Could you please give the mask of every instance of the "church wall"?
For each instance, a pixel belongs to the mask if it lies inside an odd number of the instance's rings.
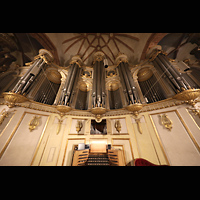
[[[9,108],[5,105],[0,105],[0,114],[6,110],[9,114],[0,126],[0,166],[4,165],[47,166],[70,166],[72,161],[73,151],[74,145],[81,143],[89,144],[93,142],[104,142],[111,145],[115,148],[123,150],[125,163],[133,164],[133,160],[137,158],[144,158],[155,164],[184,165],[200,165],[200,156],[199,152],[200,136],[200,129],[195,119],[189,112],[190,106],[185,104],[147,112],[143,112],[138,115],[140,121],[139,126],[132,114],[123,114],[116,116],[103,116],[107,121],[107,135],[90,135],[90,127],[92,116],[79,116],[71,114],[66,115],[61,118],[59,114],[21,107],[17,107]],[[168,118],[172,121],[172,126],[171,130],[167,129],[161,122],[160,115],[167,114]],[[34,116],[40,117],[38,126],[32,131],[29,130],[29,124]],[[76,125],[77,121],[82,121],[83,125],[82,129],[78,134],[76,131]],[[122,128],[119,134],[114,125],[119,118]],[[200,106],[198,102],[196,107]]]
[[[14,108],[8,109],[3,106],[1,106],[0,112],[7,110],[9,114],[8,115],[9,121],[5,124],[0,125],[4,126],[1,131],[0,136],[0,165],[18,166],[21,165],[30,165],[37,147],[39,145],[41,138],[43,134],[44,127],[49,116],[45,113],[23,108]],[[39,119],[39,124],[32,132],[29,128],[29,123],[33,118],[35,116],[41,117]]]

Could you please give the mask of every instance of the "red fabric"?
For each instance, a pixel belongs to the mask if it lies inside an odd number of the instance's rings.
[[[136,160],[135,158],[134,165],[135,166],[168,166],[166,165],[157,165],[150,162],[146,160],[141,158],[137,158]]]

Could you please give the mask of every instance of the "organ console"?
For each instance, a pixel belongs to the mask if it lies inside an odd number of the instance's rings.
[[[90,145],[90,149],[76,150],[74,148],[73,157],[72,166],[125,166],[124,155],[123,157],[123,152],[124,151],[120,150],[111,149],[111,144],[107,145],[104,143],[93,143],[91,144]]]

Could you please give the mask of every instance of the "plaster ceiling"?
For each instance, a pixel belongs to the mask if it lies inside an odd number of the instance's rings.
[[[93,60],[93,54],[97,51],[102,51],[106,56],[108,60],[110,66],[111,65],[115,64],[115,60],[119,52],[126,54],[130,63],[133,64],[137,64],[140,60],[142,52],[147,41],[151,34],[152,33],[46,33],[57,49],[58,54],[60,61],[61,66],[68,66],[72,56],[79,54],[82,59],[84,65],[91,65]]]

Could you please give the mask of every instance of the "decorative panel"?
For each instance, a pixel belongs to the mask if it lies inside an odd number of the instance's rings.
[[[37,147],[37,145],[42,135],[44,127],[46,123],[48,116],[34,113],[25,112],[19,120],[18,124],[16,126],[4,145],[4,146],[1,150],[1,156],[0,165],[19,166],[23,166],[30,165]],[[40,117],[38,126],[33,130],[31,132],[29,129],[29,123],[35,115]]]
[[[85,126],[86,120],[84,119],[72,119],[72,122],[70,132],[69,134],[72,135],[72,134],[75,135],[73,134],[78,135],[83,135],[85,132]]]
[[[155,164],[160,164],[159,158],[158,157],[156,148],[152,138],[151,134],[144,116],[138,117],[140,118],[134,119],[132,116],[131,118],[134,129],[134,131],[136,135],[137,143],[138,145],[139,157],[142,158],[146,159]]]
[[[126,123],[126,119],[124,118],[114,118],[116,119],[111,119],[112,134],[128,134],[127,126]]]
[[[174,166],[181,165],[200,165],[200,154],[191,136],[191,133],[187,128],[178,112],[179,111],[173,110],[175,111],[170,111],[163,113],[156,113],[151,115],[152,120],[154,124],[154,127],[158,137],[170,163],[170,165],[176,165]],[[160,114],[166,114],[173,124],[172,129],[170,130],[164,126],[161,122],[161,119]]]

